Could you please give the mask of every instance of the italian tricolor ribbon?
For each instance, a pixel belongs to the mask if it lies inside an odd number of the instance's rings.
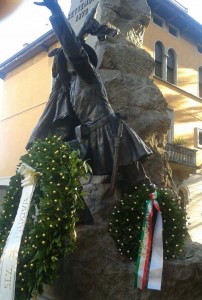
[[[136,267],[135,278],[135,288],[144,289],[147,287],[149,289],[160,290],[161,288],[162,275],[163,265],[163,248],[162,225],[162,216],[159,205],[156,199],[158,194],[155,192],[149,195],[150,199],[146,201],[146,208],[145,217],[143,223],[142,231],[141,236],[141,242],[138,255]],[[155,225],[153,224],[154,208],[157,210],[157,215]]]

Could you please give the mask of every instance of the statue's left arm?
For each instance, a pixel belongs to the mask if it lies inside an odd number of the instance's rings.
[[[48,7],[52,11],[52,16],[50,17],[50,21],[57,37],[62,46],[66,58],[70,60],[76,72],[85,80],[89,82],[96,80],[96,75],[94,69],[89,60],[88,56],[86,52],[82,46],[79,40],[76,36],[72,28],[61,9],[57,1],[58,0],[45,0],[42,2],[35,2],[35,4]]]

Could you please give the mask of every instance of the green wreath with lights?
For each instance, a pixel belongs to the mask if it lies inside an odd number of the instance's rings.
[[[135,188],[131,194],[125,194],[122,200],[118,203],[116,205],[109,219],[109,231],[117,246],[119,253],[135,261],[137,260],[138,252],[140,246],[141,238],[142,226],[145,214],[146,200],[150,199],[148,195],[156,190],[158,195],[157,199],[162,213],[163,223],[163,237],[164,259],[174,259],[178,257],[182,254],[184,242],[187,234],[186,223],[186,211],[179,206],[178,201],[171,191],[164,189],[154,189],[154,187],[147,187],[144,185],[139,188]]]
[[[20,300],[25,300],[30,299],[34,292],[41,294],[43,291],[43,284],[51,284],[55,278],[57,273],[58,261],[72,252],[75,248],[76,237],[75,232],[75,225],[78,220],[77,211],[83,207],[82,194],[82,189],[79,181],[80,177],[85,176],[89,170],[86,164],[79,159],[78,152],[71,150],[68,144],[64,143],[59,137],[48,137],[45,141],[39,140],[33,144],[32,148],[25,155],[21,157],[21,161],[27,164],[36,170],[37,177],[37,181],[22,239],[21,246],[19,251],[16,281],[16,290],[15,299]],[[14,221],[19,204],[22,190],[21,185],[22,176],[17,173],[11,178],[9,188],[5,197],[3,207],[3,211],[0,218],[0,255],[1,255],[10,230]]]

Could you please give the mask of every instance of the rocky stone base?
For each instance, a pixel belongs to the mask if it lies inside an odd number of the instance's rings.
[[[135,290],[133,286],[135,264],[119,254],[114,242],[109,234],[108,229],[107,219],[112,210],[113,205],[119,200],[121,196],[120,192],[116,190],[114,197],[106,194],[110,184],[103,183],[104,177],[96,178],[90,181],[85,185],[85,189],[88,194],[88,204],[95,221],[94,225],[77,226],[77,250],[65,260],[61,262],[58,272],[59,276],[53,287],[45,287],[45,292],[43,296],[36,299],[41,300],[183,300],[201,300],[202,294],[202,245],[188,241],[185,246],[185,250],[182,259],[169,262],[165,261],[163,273],[162,290],[158,291],[147,290],[143,291]]]
[[[133,286],[135,265],[119,255],[113,241],[107,232],[107,226],[105,225],[84,226],[77,229],[78,237],[77,251],[66,260],[61,263],[59,272],[60,276],[52,288],[47,288],[45,296],[37,299],[56,300],[148,300],[201,300],[202,294],[202,246],[194,244],[189,244],[187,253],[193,254],[181,260],[170,262],[164,262],[164,266],[162,286],[162,291],[145,290],[145,291],[134,290]]]
[[[165,262],[163,274],[162,291],[154,291],[148,290],[142,292],[135,290],[133,286],[134,276],[134,263],[121,256],[108,232],[107,219],[114,205],[122,197],[118,188],[112,198],[109,192],[110,185],[105,178],[93,178],[84,184],[84,189],[87,193],[85,200],[94,218],[94,225],[77,226],[77,248],[75,252],[60,264],[59,277],[51,289],[47,286],[43,297],[38,297],[39,300],[149,300],[202,300],[202,250],[200,245],[191,244],[187,247],[185,256],[181,261]],[[171,125],[167,112],[167,104],[161,93],[150,78],[153,71],[154,63],[153,59],[141,48],[145,26],[149,25],[150,15],[150,10],[145,0],[100,0],[101,14],[100,19],[101,23],[110,25],[110,27],[117,29],[118,33],[114,39],[109,37],[103,42],[98,42],[95,47],[98,56],[100,71],[111,103],[114,110],[127,118],[127,122],[148,145],[153,151],[153,155],[146,164],[146,171],[156,185],[168,188],[172,187],[172,176],[165,148],[167,131]]]

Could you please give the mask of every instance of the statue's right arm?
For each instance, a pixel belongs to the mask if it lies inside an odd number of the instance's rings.
[[[62,46],[65,55],[71,62],[74,67],[76,72],[85,80],[89,82],[93,81],[97,78],[94,69],[89,61],[88,55],[82,46],[79,40],[76,36],[72,28],[64,14],[61,9],[57,1],[58,0],[43,0],[43,2],[36,2],[35,4],[48,7],[51,11],[53,15],[49,18],[51,23],[58,40]]]
[[[86,81],[90,83],[97,79],[97,76],[94,69],[89,60],[88,56],[86,52],[82,46],[79,40],[76,36],[68,21],[62,11],[60,13],[54,14],[50,17],[50,21],[51,23],[58,40],[62,46],[65,55],[71,62],[77,74],[78,74]]]

